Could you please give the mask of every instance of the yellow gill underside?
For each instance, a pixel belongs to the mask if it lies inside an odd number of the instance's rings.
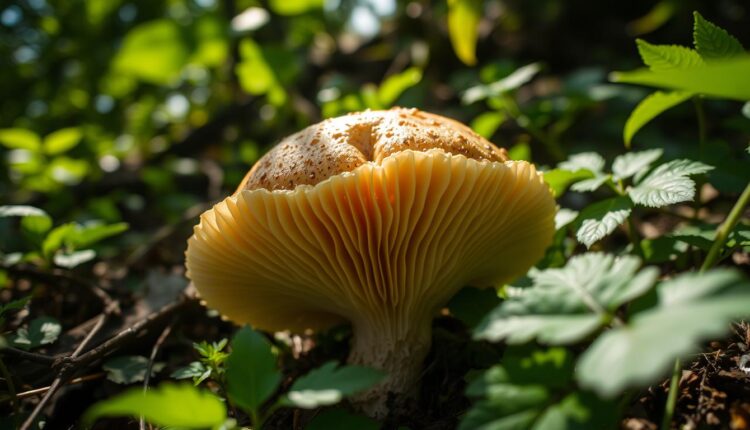
[[[467,285],[482,287],[515,279],[541,258],[554,233],[555,203],[547,186],[531,164],[524,162],[482,162],[436,150],[417,152],[408,150],[384,159],[381,164],[367,163],[346,174],[337,175],[313,186],[301,186],[292,191],[242,190],[203,214],[186,251],[188,275],[208,305],[235,321],[268,330],[323,328],[345,321],[392,320],[404,323],[436,311],[460,288]]]

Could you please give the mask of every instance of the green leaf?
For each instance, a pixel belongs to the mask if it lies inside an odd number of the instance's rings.
[[[187,366],[177,369],[169,375],[170,377],[176,379],[193,379],[195,385],[199,384],[204,380],[211,376],[212,370],[199,361],[194,361]]]
[[[605,397],[614,397],[628,387],[646,385],[667,374],[676,359],[697,350],[701,341],[723,335],[730,329],[730,322],[750,315],[750,284],[735,271],[718,270],[701,275],[685,274],[661,284],[658,289],[659,306],[636,314],[626,326],[613,329],[600,336],[580,358],[576,374],[581,385],[592,389]]]
[[[611,75],[611,81],[643,85],[702,94],[708,96],[738,100],[744,102],[750,99],[750,82],[747,78],[750,74],[750,56],[745,55],[729,60],[718,60],[705,65],[686,69],[675,69],[654,71],[643,69],[630,72],[616,72]]]
[[[41,240],[40,236],[47,232],[52,226],[52,219],[48,216],[45,215],[41,216],[24,216],[21,220],[21,226],[24,232],[33,236],[33,237],[37,237]]]
[[[631,201],[626,197],[618,196],[595,203],[587,207],[579,214],[576,224],[579,226],[576,234],[577,240],[588,248],[596,242],[610,234],[629,217],[633,206]]]
[[[628,189],[628,193],[634,203],[650,207],[660,207],[681,202],[693,200],[695,192],[695,183],[687,176],[705,173],[714,168],[702,163],[684,159],[679,159],[660,165],[635,186]]]
[[[320,9],[324,6],[324,0],[270,0],[269,5],[272,11],[278,15],[289,16],[297,15]]]
[[[633,137],[639,130],[653,119],[665,111],[691,98],[694,94],[690,92],[682,91],[672,91],[670,92],[656,91],[641,101],[631,113],[626,122],[623,134],[626,148],[631,148],[631,142]]]
[[[694,44],[696,49],[702,58],[709,60],[723,59],[736,56],[742,55],[746,52],[743,47],[737,39],[730,35],[727,31],[705,19],[697,11],[693,13],[694,17],[694,29],[693,34]]]
[[[368,388],[382,380],[385,375],[380,371],[362,366],[346,366],[338,367],[336,362],[331,361],[301,377],[293,384],[286,396],[286,402],[299,408],[310,409],[336,404],[346,397]]]
[[[314,417],[305,428],[305,430],[322,430],[345,429],[370,430],[377,430],[381,428],[380,424],[376,421],[366,417],[354,414],[344,409],[335,408],[324,411]]]
[[[41,146],[41,140],[37,134],[30,130],[18,128],[11,128],[7,129],[0,129],[0,143],[10,149],[25,149],[34,152],[39,150]]]
[[[180,32],[180,28],[176,21],[165,19],[158,19],[141,24],[135,27],[127,33],[120,49],[113,59],[112,66],[117,73],[128,75],[141,80],[159,85],[167,85],[173,83],[180,75],[188,60],[188,50]]]
[[[49,134],[44,138],[43,147],[44,151],[49,155],[56,155],[68,151],[77,145],[83,136],[82,131],[76,127],[61,129]]]
[[[41,209],[32,206],[20,205],[5,205],[0,207],[0,218],[9,217],[17,217],[40,216],[48,216],[46,212]]]
[[[653,162],[660,158],[663,153],[663,149],[652,149],[643,151],[626,153],[615,158],[612,167],[613,174],[615,180],[623,180],[645,171],[650,167]]]
[[[508,150],[508,157],[512,160],[520,160],[531,161],[532,156],[530,144],[523,142],[511,146]]]
[[[601,175],[590,179],[586,179],[579,182],[574,183],[571,187],[571,191],[582,192],[591,192],[595,191],[611,179],[611,175]]]
[[[542,70],[541,63],[532,63],[519,68],[509,75],[499,80],[487,85],[480,85],[467,89],[462,97],[462,104],[470,104],[483,99],[491,97],[496,97],[514,90],[531,81],[535,75]]]
[[[55,318],[45,316],[36,318],[29,323],[28,327],[19,328],[15,335],[11,340],[12,346],[26,350],[55,342],[61,333],[62,326]]]
[[[565,208],[559,208],[555,216],[555,229],[558,230],[568,225],[574,221],[578,216],[580,212],[573,210]]]
[[[16,300],[11,301],[5,304],[0,305],[0,317],[6,312],[10,311],[23,309],[28,303],[31,299],[31,296],[29,295]]]
[[[462,430],[477,429],[514,429],[525,428],[545,430],[585,428],[612,428],[616,419],[612,404],[600,400],[588,392],[577,392],[566,396],[574,369],[571,354],[561,348],[551,348],[546,350],[522,351],[509,351],[503,359],[503,364],[490,368],[469,384],[467,391],[468,396],[477,398],[473,406],[463,418],[458,428]]]
[[[232,339],[232,351],[226,362],[227,391],[232,400],[251,415],[256,415],[259,407],[264,402],[273,394],[281,381],[282,376],[276,365],[276,357],[272,352],[270,343],[259,333],[246,326],[239,330]]]
[[[411,67],[400,73],[396,74],[390,76],[382,82],[377,91],[377,97],[382,107],[387,108],[392,106],[403,92],[417,84],[422,80],[422,70],[417,67]]]
[[[148,369],[149,359],[142,356],[120,356],[109,359],[102,364],[102,368],[107,372],[107,379],[118,384],[131,384],[137,382],[143,381]],[[164,367],[164,363],[154,363],[152,367],[151,374],[152,377]]]
[[[83,419],[85,426],[91,426],[98,418],[107,417],[127,416],[135,418],[142,416],[149,422],[158,426],[163,426],[187,428],[217,428],[223,424],[226,418],[226,408],[220,399],[208,391],[200,390],[188,384],[175,385],[166,383],[144,393],[142,388],[134,388],[112,398],[97,403],[87,410]]]
[[[469,327],[473,327],[477,325],[484,316],[500,303],[500,299],[495,288],[486,288],[482,289],[470,287],[465,287],[458,292],[450,301],[447,306],[453,316],[457,318]]]
[[[448,27],[450,39],[454,50],[459,59],[465,64],[471,66],[475,65],[477,61],[476,56],[476,47],[483,4],[482,0],[448,0]]]
[[[58,266],[70,269],[92,260],[96,257],[96,251],[89,249],[85,250],[77,251],[71,253],[59,254],[54,255],[53,262]]]
[[[545,181],[551,188],[555,197],[558,197],[563,194],[570,184],[585,179],[593,177],[592,172],[587,169],[581,169],[574,171],[559,169],[554,169],[543,172],[543,177]]]
[[[276,76],[273,69],[264,56],[260,46],[254,40],[245,38],[240,42],[240,50],[242,61],[237,65],[236,70],[242,88],[250,94],[257,95],[266,94],[279,86]]]
[[[701,57],[695,50],[685,47],[677,45],[654,45],[638,38],[636,42],[639,53],[644,63],[652,70],[667,70],[677,68],[687,68],[697,66],[703,64]]]
[[[559,169],[571,171],[577,171],[581,169],[585,169],[595,174],[602,173],[605,163],[605,161],[602,156],[595,152],[582,152],[571,156],[565,161],[558,164],[557,168]]]
[[[490,112],[485,112],[476,117],[471,123],[471,128],[480,135],[490,140],[494,134],[506,119],[506,115],[502,112],[498,111],[488,111]]]
[[[575,342],[587,336],[602,325],[611,317],[610,313],[619,306],[643,294],[650,289],[658,275],[658,270],[651,268],[637,272],[641,260],[635,257],[627,256],[616,259],[611,255],[599,253],[588,253],[572,257],[564,267],[530,272],[533,286],[519,290],[493,310],[475,330],[474,337],[482,340],[497,341],[504,340],[510,344],[524,343],[535,339],[546,344],[561,344]]]
[[[47,234],[42,243],[42,253],[45,258],[50,259],[55,252],[63,246],[64,242],[68,235],[75,231],[76,227],[76,223],[68,223],[57,227]]]
[[[105,224],[95,223],[91,224],[79,226],[67,235],[66,239],[66,243],[73,248],[78,249],[88,247],[107,238],[117,235],[127,230],[129,226],[125,223]]]

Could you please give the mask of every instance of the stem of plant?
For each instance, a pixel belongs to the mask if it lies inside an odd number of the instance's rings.
[[[6,383],[13,407],[14,415],[18,416],[19,410],[19,403],[14,383],[13,384],[12,376],[5,365],[1,358],[0,360],[0,373],[6,381]]]
[[[699,271],[703,272],[713,267],[719,259],[722,250],[729,235],[739,221],[745,209],[750,201],[750,183],[748,183],[732,209],[726,219],[718,229],[714,240],[708,254]]]
[[[725,220],[718,229],[714,240],[708,254],[698,272],[702,273],[714,266],[719,259],[722,250],[730,233],[739,221],[743,212],[750,202],[750,183],[748,183]],[[679,382],[681,374],[681,368],[679,359],[675,361],[675,367],[671,379],[669,392],[665,408],[661,429],[664,430],[669,430],[671,423],[677,399],[677,391],[679,388]]]

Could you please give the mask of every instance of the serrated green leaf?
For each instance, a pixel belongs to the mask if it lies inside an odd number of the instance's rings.
[[[695,50],[683,46],[675,45],[653,45],[641,39],[637,39],[636,42],[639,53],[644,63],[652,70],[667,70],[675,68],[688,68],[703,64],[701,57]]]
[[[593,173],[602,173],[605,163],[604,157],[595,152],[582,152],[571,156],[565,161],[559,163],[557,167],[559,169],[570,171],[577,171],[581,169],[588,170]]]
[[[256,415],[259,407],[273,394],[281,381],[282,376],[276,365],[276,357],[272,352],[270,343],[259,333],[246,326],[238,331],[232,339],[232,351],[226,361],[226,367],[227,391],[232,400],[251,415]]]
[[[143,381],[147,372],[149,363],[149,359],[142,356],[132,356],[120,356],[109,359],[102,364],[102,369],[107,372],[107,379],[118,384],[131,384],[137,382]],[[164,368],[164,363],[154,363],[151,370],[151,376],[153,376]]]
[[[300,408],[309,409],[336,404],[346,397],[368,388],[382,380],[385,375],[382,371],[360,366],[345,366],[339,367],[336,362],[331,361],[301,377],[293,384],[286,396],[285,402]]]
[[[450,39],[454,50],[459,59],[465,64],[471,66],[476,65],[476,47],[483,4],[482,0],[448,0],[448,27]]]
[[[700,341],[722,335],[729,330],[729,323],[735,319],[750,316],[750,285],[736,271],[729,275],[709,272],[703,275],[686,274],[664,283],[659,288],[660,302],[657,307],[636,314],[626,326],[613,329],[600,336],[580,358],[576,374],[581,385],[594,390],[604,397],[614,397],[628,387],[645,385],[666,374],[676,358],[681,357],[697,349]]]
[[[44,138],[43,147],[44,151],[49,155],[56,155],[70,150],[78,144],[83,136],[81,129],[77,127],[72,127],[70,128],[61,129],[49,134]]]
[[[641,101],[631,113],[626,122],[623,134],[626,148],[630,148],[633,136],[645,125],[665,111],[691,98],[694,94],[690,92],[682,91],[672,91],[670,92],[656,91]]]
[[[206,375],[206,377],[210,376],[211,369],[208,369],[204,364],[199,361],[194,361],[187,366],[179,368],[174,371],[170,374],[170,377],[176,379],[186,379],[191,378],[196,380],[196,385],[201,381],[197,381]],[[205,373],[208,372],[208,375]]]
[[[703,59],[710,60],[723,59],[735,56],[743,55],[745,51],[743,47],[737,39],[730,35],[727,31],[705,19],[697,11],[693,13],[694,17],[694,27],[693,36],[695,48]]]
[[[646,69],[642,69],[630,72],[617,72],[612,74],[610,79],[615,82],[629,83],[702,94],[706,96],[730,99],[744,102],[750,99],[750,82],[747,78],[750,74],[750,56],[745,55],[727,60],[718,60],[702,66],[698,66],[687,69],[676,69],[653,71]]]
[[[589,392],[578,392],[568,395],[570,380],[573,374],[573,364],[571,355],[561,348],[551,348],[547,350],[521,351],[510,351],[503,359],[503,364],[490,368],[469,384],[467,395],[478,399],[460,423],[459,429],[527,428],[560,430],[580,428],[611,428],[617,418],[612,412],[613,404],[598,399]],[[520,359],[517,353],[526,353]]]
[[[550,187],[556,197],[561,196],[571,184],[584,179],[592,178],[595,175],[587,169],[581,169],[574,171],[559,169],[554,169],[543,172],[543,177],[545,181]]]
[[[220,399],[208,391],[200,390],[188,384],[175,385],[171,384],[164,384],[145,392],[141,388],[134,388],[119,395],[95,404],[85,412],[83,420],[86,427],[91,426],[98,418],[107,417],[127,416],[136,418],[143,416],[146,421],[159,426],[186,428],[217,428],[223,424],[226,418],[226,408]]]
[[[630,214],[633,206],[631,200],[625,197],[618,196],[595,203],[582,210],[577,219],[576,224],[579,226],[576,234],[577,240],[588,248],[596,242],[610,234],[621,224],[625,221]]]
[[[41,146],[41,140],[37,134],[30,130],[18,128],[0,129],[0,144],[10,149],[23,149],[34,152],[39,150]]]
[[[695,193],[695,183],[687,176],[705,173],[714,168],[702,163],[684,159],[679,159],[660,165],[635,186],[628,189],[628,193],[634,203],[650,207],[660,207],[681,202],[693,200]]]
[[[11,340],[12,346],[26,350],[55,342],[61,333],[62,326],[55,318],[45,316],[36,318],[29,323],[28,327],[19,328]]]
[[[648,169],[654,161],[660,158],[663,153],[663,149],[652,149],[643,151],[626,153],[615,158],[612,167],[613,174],[615,180],[623,180],[635,175]]]
[[[596,253],[588,253],[572,257],[563,268],[531,272],[532,286],[522,289],[502,303],[486,317],[474,332],[474,338],[492,341],[504,340],[511,344],[524,343],[535,339],[548,344],[561,344],[575,342],[587,336],[607,321],[608,313],[622,304],[643,294],[650,289],[658,275],[658,270],[650,268],[637,272],[641,260],[635,257],[628,256],[617,259],[611,255]]]
[[[380,104],[380,108],[387,108],[391,107],[402,93],[420,82],[422,78],[422,70],[417,67],[411,67],[402,72],[388,77],[382,82],[377,91],[377,97]]]
[[[487,85],[480,85],[467,89],[462,96],[462,104],[470,104],[483,99],[491,97],[496,97],[518,88],[531,81],[535,75],[541,71],[542,67],[540,63],[531,63],[516,70],[509,75],[499,80]]]

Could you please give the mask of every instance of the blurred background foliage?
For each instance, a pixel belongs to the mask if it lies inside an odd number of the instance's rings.
[[[111,224],[127,220],[132,229],[125,239],[134,245],[161,226],[193,218],[205,205],[229,193],[263,152],[281,138],[323,118],[358,110],[412,106],[448,115],[471,124],[479,133],[510,149],[512,156],[551,166],[575,151],[594,150],[605,155],[622,152],[622,127],[630,111],[648,90],[607,83],[607,73],[641,66],[633,39],[644,36],[652,43],[688,42],[693,10],[698,10],[741,40],[750,40],[749,5],[743,0],[597,2],[545,0],[438,0],[434,1],[356,0],[18,0],[0,6],[0,195],[2,204],[28,204],[44,208],[55,220],[85,222],[95,219]],[[641,132],[634,141],[634,147],[662,147],[669,157],[688,156],[718,166],[711,182],[721,191],[738,192],[748,179],[741,156],[750,126],[734,102],[707,103],[722,131],[712,134],[712,153],[696,156],[696,126],[691,106],[681,106]],[[17,251],[10,229],[2,225],[2,251]],[[567,207],[581,207],[580,194],[571,193]]]

